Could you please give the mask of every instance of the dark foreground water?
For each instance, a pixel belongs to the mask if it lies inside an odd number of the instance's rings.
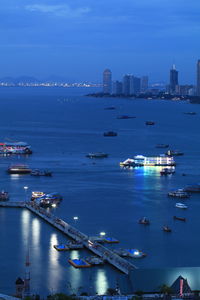
[[[102,231],[120,240],[120,244],[112,247],[126,247],[137,248],[147,253],[147,258],[140,260],[131,260],[141,269],[152,269],[171,267],[200,267],[199,255],[200,245],[199,233],[200,223],[200,194],[193,195],[187,202],[188,210],[182,211],[174,207],[177,201],[166,196],[168,190],[182,187],[187,184],[199,182],[200,174],[200,135],[199,131],[200,117],[200,106],[183,102],[113,99],[100,99],[83,97],[90,90],[78,89],[46,88],[0,88],[1,115],[0,120],[0,131],[1,141],[26,141],[31,144],[34,154],[28,157],[13,156],[0,158],[0,170],[1,188],[10,192],[10,201],[22,201],[30,197],[31,191],[36,190],[61,193],[64,199],[59,208],[54,210],[55,214],[76,226],[86,234],[97,235]],[[108,265],[82,270],[75,269],[67,263],[69,258],[85,257],[91,254],[85,250],[60,253],[53,249],[53,245],[65,241],[66,237],[26,210],[0,208],[0,291],[10,294],[14,292],[14,282],[17,276],[23,277],[25,272],[25,261],[27,248],[30,247],[31,271],[31,288],[33,293],[48,294],[59,291],[74,293],[86,292],[103,294],[108,287],[116,287],[116,281],[120,283],[122,292],[130,292],[134,282]],[[182,150],[186,155],[176,158],[177,164],[175,176],[161,177],[158,168],[141,168],[133,170],[124,170],[119,167],[120,161],[137,154],[154,155],[164,152],[154,146],[159,143],[170,144],[170,148]],[[10,176],[5,172],[8,166],[15,162],[28,164],[33,168],[49,168],[53,173],[53,178],[35,178],[28,175],[20,176]],[[109,158],[100,160],[90,160],[84,156],[89,152],[99,151],[109,153]],[[144,216],[148,217],[152,223],[148,228],[138,224],[138,219]],[[113,130],[118,132],[118,137],[104,137],[102,132]],[[134,115],[136,119],[120,120],[115,117],[125,114]],[[187,217],[187,222],[172,221],[174,215]],[[171,234],[164,233],[161,229],[165,223],[173,229]],[[154,126],[145,126],[146,120],[155,122]],[[189,111],[196,111],[198,115],[185,115]],[[109,106],[115,106],[117,110],[104,110]],[[74,224],[73,216],[78,216],[79,220]],[[27,194],[25,194],[24,186],[28,186]]]

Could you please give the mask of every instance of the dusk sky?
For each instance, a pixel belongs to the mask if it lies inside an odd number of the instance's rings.
[[[137,76],[149,75],[151,82],[158,81],[168,82],[169,69],[174,62],[180,73],[180,83],[195,83],[196,62],[200,57],[200,0],[75,0],[0,0],[1,7],[0,14],[0,23],[1,37],[0,41],[1,53],[1,66],[0,77],[27,75],[34,76],[41,79],[53,74],[78,81],[82,80],[101,81],[102,72],[106,68],[110,68],[113,73],[113,79],[120,79],[123,74],[131,73]]]

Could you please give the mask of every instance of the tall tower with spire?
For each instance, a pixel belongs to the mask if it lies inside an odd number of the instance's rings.
[[[179,83],[178,82],[178,71],[177,71],[175,66],[174,63],[170,71],[170,93],[172,94],[176,94],[176,90]]]

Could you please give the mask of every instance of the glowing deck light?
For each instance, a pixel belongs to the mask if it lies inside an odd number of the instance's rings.
[[[75,221],[79,219],[79,217],[78,216],[74,216],[73,218]]]
[[[100,232],[100,236],[102,237],[106,235],[106,233],[104,232]]]

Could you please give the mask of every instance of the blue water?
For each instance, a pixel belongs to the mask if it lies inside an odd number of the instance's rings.
[[[199,131],[200,117],[200,106],[184,102],[136,100],[121,99],[91,98],[83,95],[95,90],[86,89],[40,88],[0,88],[1,115],[0,120],[1,141],[25,141],[31,144],[34,154],[27,157],[13,156],[0,158],[1,162],[0,167],[1,188],[9,192],[11,201],[22,201],[29,198],[32,191],[59,192],[64,199],[59,207],[54,209],[54,213],[89,235],[97,235],[104,230],[107,236],[119,239],[121,244],[108,247],[136,248],[148,254],[145,259],[131,261],[141,269],[173,267],[200,267],[199,258],[200,195],[196,194],[187,200],[188,210],[182,211],[174,207],[177,201],[166,196],[169,190],[200,181]],[[57,243],[64,243],[66,239],[62,234],[26,210],[0,208],[0,238],[1,242],[0,253],[0,289],[6,293],[14,293],[14,281],[19,276],[24,277],[26,252],[30,247],[31,271],[31,289],[33,293],[48,294],[59,291],[74,293],[86,292],[103,294],[108,287],[115,287],[118,281],[122,282],[122,290],[129,291],[133,287],[126,277],[108,265],[81,270],[75,269],[68,263],[68,259],[82,258],[92,255],[85,250],[66,252],[57,252],[52,246]],[[160,168],[139,168],[132,170],[124,170],[119,167],[119,162],[137,154],[152,155],[162,153],[164,149],[156,149],[155,144],[170,144],[170,149],[178,149],[184,152],[184,156],[176,158],[177,165],[175,174],[168,177],[159,175]],[[34,168],[47,168],[53,172],[53,178],[37,178],[28,175],[20,176],[10,176],[5,172],[10,163],[25,163]],[[108,153],[110,157],[99,160],[92,160],[84,156],[89,152],[98,152],[100,151]],[[146,227],[138,224],[138,219],[144,216],[148,217],[152,223]],[[104,137],[102,133],[109,130],[118,131],[118,137]],[[134,115],[135,119],[120,120],[115,117],[125,114]],[[162,227],[165,223],[172,228],[172,234],[162,233]],[[173,221],[174,215],[187,217],[187,222]],[[187,115],[182,113],[195,110],[198,115]],[[146,126],[145,121],[155,121],[155,126]],[[117,110],[104,110],[109,106],[115,106]],[[80,217],[77,221],[72,220],[74,216]],[[28,186],[27,192],[23,186]]]

